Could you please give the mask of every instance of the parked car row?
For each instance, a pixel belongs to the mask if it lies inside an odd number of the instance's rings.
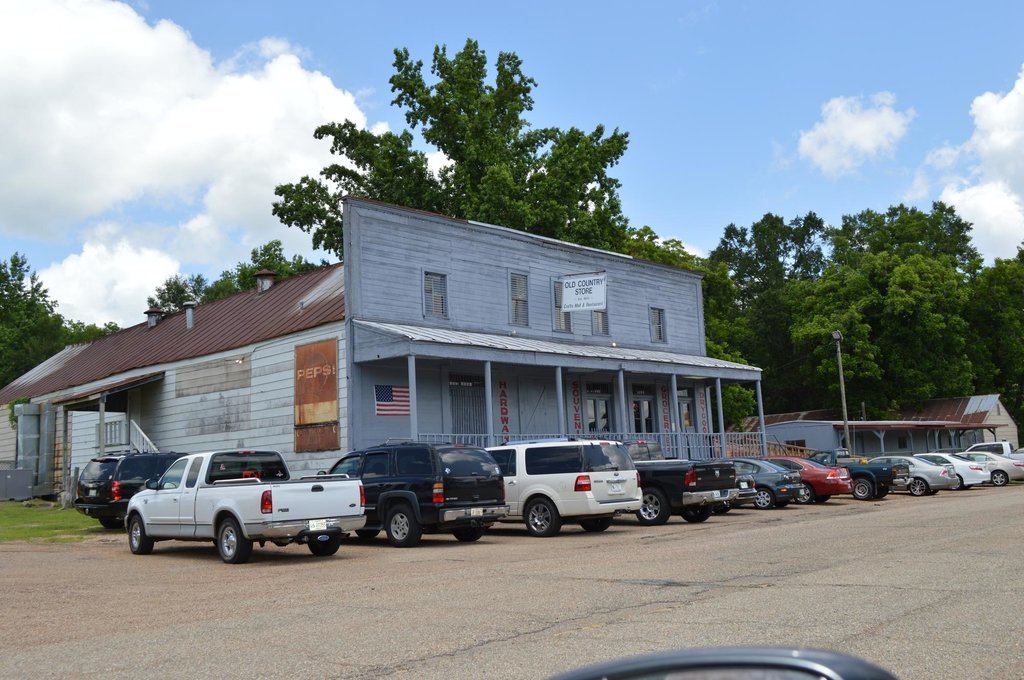
[[[693,523],[747,504],[761,510],[825,502],[839,494],[861,499],[881,498],[894,488],[918,496],[984,484],[1003,486],[1011,480],[1024,480],[1024,463],[984,451],[882,456],[848,465],[831,465],[800,456],[734,457],[700,461],[666,459],[656,443],[563,439],[511,442],[488,449],[457,445],[401,442],[384,444],[345,454],[329,470],[294,479],[277,452],[231,451],[202,454],[133,454],[96,457],[81,473],[75,507],[109,527],[129,525],[129,546],[138,554],[150,553],[156,540],[213,540],[226,562],[245,561],[253,542],[306,543],[315,555],[332,555],[342,534],[354,533],[361,540],[371,540],[383,531],[392,547],[413,547],[428,533],[450,533],[461,542],[476,542],[495,522],[521,522],[531,537],[557,536],[566,522],[576,523],[587,532],[604,532],[616,516],[632,514],[642,526],[664,524],[673,514]],[[344,520],[300,499],[293,502],[317,508],[315,517],[289,524],[286,533],[273,500],[275,492],[324,495],[327,486],[336,487],[339,479],[358,486],[358,501],[348,501]],[[249,515],[241,505],[260,500]],[[232,490],[257,485],[252,493]],[[263,457],[275,464],[256,465]],[[348,517],[355,511],[359,526]]]

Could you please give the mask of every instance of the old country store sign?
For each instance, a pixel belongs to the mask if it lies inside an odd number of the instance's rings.
[[[606,310],[606,271],[564,276],[559,279],[562,288],[561,301],[561,311],[566,312],[573,311]]]

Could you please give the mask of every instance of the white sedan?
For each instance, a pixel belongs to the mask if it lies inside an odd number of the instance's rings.
[[[979,451],[963,452],[956,455],[984,464],[990,475],[989,481],[996,486],[1004,486],[1011,480],[1024,480],[1024,461],[1017,461],[995,454]]]
[[[985,465],[979,462],[962,457],[958,454],[934,453],[921,453],[914,456],[939,464],[952,464],[959,481],[958,489],[967,489],[979,484],[991,482],[991,474]]]

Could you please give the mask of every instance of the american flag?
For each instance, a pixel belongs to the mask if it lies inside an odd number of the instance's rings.
[[[410,415],[409,386],[375,385],[374,389],[375,395],[375,416]]]

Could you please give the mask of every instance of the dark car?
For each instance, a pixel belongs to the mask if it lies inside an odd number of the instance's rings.
[[[472,542],[481,538],[486,528],[508,513],[509,507],[505,502],[504,480],[495,459],[483,448],[421,443],[386,444],[347,454],[331,468],[330,473],[361,478],[365,493],[366,526],[355,533],[362,539],[372,539],[384,528],[389,543],[396,547],[411,547],[418,544],[423,533],[450,532],[461,542]]]
[[[124,526],[124,520],[129,499],[145,486],[147,480],[159,477],[182,454],[171,452],[137,453],[104,455],[91,459],[80,474],[73,504],[82,513],[98,520],[102,526],[112,529]]]
[[[764,459],[750,458],[730,458],[736,467],[737,475],[752,475],[755,481],[756,494],[753,500],[754,506],[759,509],[779,508],[784,507],[797,498],[800,494],[805,492],[799,472],[788,470]]]
[[[782,467],[800,472],[802,482],[807,488],[807,493],[795,500],[799,503],[825,503],[832,495],[852,494],[853,480],[847,467],[830,467],[809,459],[793,456],[771,456],[768,460]]]

